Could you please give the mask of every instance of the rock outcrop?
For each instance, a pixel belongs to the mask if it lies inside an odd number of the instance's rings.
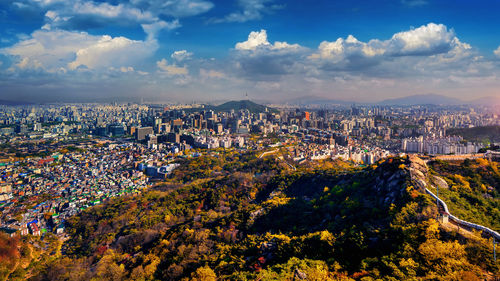
[[[440,177],[436,176],[432,176],[432,180],[433,184],[440,188],[448,189],[449,187],[446,181]]]
[[[425,190],[427,186],[428,172],[429,171],[427,165],[424,160],[416,156],[412,155],[411,154],[408,158],[410,175],[411,181],[415,188],[419,191],[425,194]]]

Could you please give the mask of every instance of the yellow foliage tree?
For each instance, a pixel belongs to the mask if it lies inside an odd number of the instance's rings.
[[[115,262],[119,257],[112,249],[108,249],[104,255],[98,263],[96,272],[96,276],[91,280],[111,280],[115,281],[122,280],[124,276],[125,269],[123,264],[119,265]]]
[[[480,272],[479,268],[470,264],[467,259],[466,255],[465,246],[457,242],[458,241],[445,242],[435,239],[430,239],[419,246],[418,250],[424,260],[424,264],[429,270],[428,279],[443,280],[462,280],[459,277],[465,274],[470,277],[470,275],[475,275],[479,281]]]
[[[198,268],[195,272],[194,271],[191,275],[191,280],[194,281],[216,281],[217,279],[217,277],[214,271],[208,266]]]

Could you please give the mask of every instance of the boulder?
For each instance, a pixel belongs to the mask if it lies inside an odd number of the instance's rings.
[[[438,186],[439,188],[443,188],[448,189],[449,187],[446,181],[440,177],[436,176],[433,176],[433,180],[434,184]]]

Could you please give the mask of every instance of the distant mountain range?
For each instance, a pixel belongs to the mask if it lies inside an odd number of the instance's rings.
[[[453,105],[464,104],[464,101],[454,98],[441,95],[433,94],[427,94],[423,95],[415,95],[399,98],[391,99],[387,99],[382,101],[376,104],[385,105]]]
[[[456,98],[435,94],[425,94],[421,95],[413,95],[401,98],[387,99],[379,102],[371,103],[350,101],[346,100],[330,99],[322,97],[312,96],[307,96],[293,99],[286,102],[290,104],[302,106],[309,105],[349,105],[353,104],[372,105],[460,105],[464,104],[479,105],[500,105],[500,97],[496,97],[490,96],[477,99],[470,101],[466,101]]]
[[[349,105],[354,103],[353,101],[349,101],[333,99],[323,98],[325,97],[311,96],[303,96],[305,97],[301,97],[286,101],[286,103],[288,103],[294,105],[326,105],[324,104],[331,105],[336,105],[334,104],[343,105]]]
[[[477,105],[500,105],[500,97],[486,96],[488,97],[484,97],[473,100],[467,103]]]
[[[462,100],[457,98],[436,94],[424,94],[420,95],[413,95],[399,98],[387,99],[377,102],[362,102],[349,100],[333,99],[317,96],[305,96],[291,99],[283,100],[279,103],[297,106],[349,106],[354,104],[359,105],[465,105],[500,105],[500,97],[491,96],[483,97],[472,100]],[[275,102],[263,100],[241,100],[239,101],[230,101],[217,105],[209,105],[205,108],[220,112],[221,111],[247,109],[253,112],[265,112],[267,107],[270,112],[276,110],[261,104],[271,104]],[[128,102],[139,102],[138,98],[122,97],[112,97],[108,98],[96,98],[91,100],[76,98],[69,100],[59,102],[89,102],[93,103]],[[0,99],[0,105],[27,105],[34,104],[33,102],[18,100],[6,100]]]
[[[382,101],[376,104],[385,105],[462,105],[466,104],[475,105],[500,105],[500,97],[496,97],[490,96],[466,101],[456,98],[435,94],[427,94],[423,95],[415,95],[399,98],[393,99],[389,99]]]

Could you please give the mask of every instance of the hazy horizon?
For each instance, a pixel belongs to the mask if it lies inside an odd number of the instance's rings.
[[[357,102],[378,102],[384,100],[432,93],[467,101],[485,97],[500,98],[500,38],[500,19],[495,15],[500,3],[493,1],[466,2],[412,0],[372,2],[368,1],[317,1],[305,4],[301,1],[257,0],[222,1],[192,0],[159,1],[153,0],[91,1],[34,0],[0,1],[0,100],[34,102],[131,101],[135,100],[187,102],[192,100],[204,102],[242,99],[247,92],[252,99],[279,102],[309,96]]]

